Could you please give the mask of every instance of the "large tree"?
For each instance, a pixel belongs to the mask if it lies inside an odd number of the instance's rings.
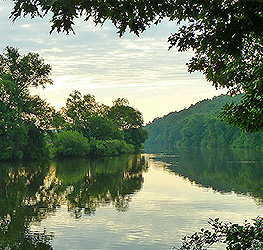
[[[103,104],[100,104],[96,101],[94,96],[89,94],[82,95],[79,91],[75,91],[70,94],[66,102],[66,107],[62,109],[62,113],[65,119],[66,123],[66,130],[75,130],[83,134],[85,137],[99,139],[97,140],[118,139],[122,139],[123,137],[122,132],[118,131],[113,121],[109,119],[107,115],[109,107]]]
[[[141,112],[134,108],[130,106],[129,107],[129,102],[127,99],[123,98],[117,98],[119,99],[113,100],[113,105],[109,110],[108,114],[109,118],[116,122],[116,126],[117,126],[119,130],[124,132],[125,141],[130,144],[132,144],[137,148],[135,149],[140,149],[148,137],[148,131],[144,128],[143,127],[143,116]]]
[[[30,95],[29,86],[36,86],[41,85],[44,87],[46,83],[52,83],[49,77],[51,68],[49,65],[44,63],[43,59],[39,58],[39,54],[30,53],[26,55],[20,55],[17,48],[7,47],[4,54],[0,54],[0,152],[1,150],[0,160],[15,159],[21,159],[22,157],[37,158],[44,156],[47,152],[44,138],[45,134],[44,131],[50,129],[56,122],[56,117],[59,116],[53,107],[52,107],[38,96],[34,96]]]
[[[21,90],[30,87],[42,86],[44,88],[48,84],[52,84],[52,81],[50,77],[51,71],[51,65],[45,64],[44,59],[40,58],[39,54],[31,52],[27,54],[23,55],[20,54],[18,48],[10,47],[12,46],[8,46],[4,49],[4,53],[0,55],[0,78],[7,74],[11,75],[14,82]]]
[[[201,71],[210,82],[217,88],[228,88],[230,94],[245,93],[240,103],[225,106],[221,117],[226,121],[248,131],[260,131],[263,127],[263,85],[262,81],[263,71],[263,0],[137,0],[108,0],[102,1],[80,0],[70,1],[10,0],[15,4],[11,16],[14,21],[19,17],[28,15],[32,17],[43,16],[50,12],[53,14],[51,18],[51,31],[68,32],[73,31],[74,19],[84,15],[86,21],[91,18],[97,24],[102,24],[108,19],[115,25],[121,37],[127,30],[138,35],[153,24],[157,24],[166,18],[180,26],[179,31],[169,37],[170,47],[176,46],[180,52],[191,49],[195,52],[188,65],[190,72]]]

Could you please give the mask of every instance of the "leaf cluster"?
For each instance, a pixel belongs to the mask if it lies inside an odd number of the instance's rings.
[[[190,236],[183,237],[183,243],[179,249],[183,250],[192,249],[207,249],[213,245],[222,243],[226,244],[226,250],[251,249],[262,249],[263,245],[263,218],[259,217],[253,220],[253,223],[245,222],[244,226],[236,223],[224,223],[218,219],[209,219],[208,223],[212,228],[212,230],[206,230],[203,228],[198,232],[196,232]]]
[[[51,65],[45,64],[44,59],[40,58],[39,54],[31,52],[25,55],[20,55],[18,49],[13,47],[7,46],[4,51],[4,53],[0,55],[0,78],[7,74],[11,75],[13,80],[15,84],[17,84],[21,91],[29,87],[34,86],[34,87],[39,86],[45,87],[45,85],[53,83],[50,77],[51,71]]]
[[[83,15],[85,21],[92,19],[95,24],[104,24],[107,20],[111,21],[118,30],[119,35],[122,36],[128,28],[132,32],[138,35],[144,31],[148,27],[152,24],[157,24],[168,15],[172,15],[174,9],[170,7],[175,4],[173,0],[145,0],[141,1],[137,0],[114,0],[104,1],[96,0],[97,1],[90,0],[84,1],[78,0],[72,1],[54,0],[42,1],[34,0],[36,1],[14,0],[14,7],[10,16],[14,21],[19,17],[28,15],[32,18],[37,16],[42,17],[50,12],[52,13],[51,24],[51,32],[55,30],[58,32],[74,32],[73,28],[75,19]]]

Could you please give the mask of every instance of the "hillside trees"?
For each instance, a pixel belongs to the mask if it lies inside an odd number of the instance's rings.
[[[238,102],[242,96],[237,96],[234,98],[224,95],[222,95],[211,100],[203,100],[185,110],[178,112],[171,113],[161,118],[155,120],[146,126],[146,129],[149,130],[149,137],[145,144],[146,150],[153,150],[155,146],[161,148],[162,150],[177,147],[181,148],[198,147],[203,147],[210,148],[230,146],[235,147],[249,147],[262,149],[263,133],[258,132],[250,133],[242,131],[238,128],[230,126],[219,120],[217,117],[220,112],[222,104],[231,102]]]
[[[201,71],[210,82],[217,88],[228,88],[230,94],[234,95],[241,92],[245,94],[240,102],[236,104],[232,103],[225,106],[221,118],[233,125],[237,126],[246,131],[260,131],[263,127],[263,90],[262,86],[263,62],[262,38],[263,30],[263,17],[262,13],[263,5],[262,0],[219,0],[213,1],[207,0],[203,1],[195,0],[163,0],[131,1],[127,0],[87,1],[43,1],[29,2],[25,0],[13,0],[14,6],[10,16],[15,21],[18,17],[30,15],[32,19],[37,16],[42,17],[51,11],[51,31],[68,32],[73,31],[74,20],[83,14],[85,22],[92,18],[95,24],[102,24],[109,20],[114,24],[121,36],[128,30],[138,35],[151,25],[160,23],[165,18],[179,25],[178,31],[169,37],[170,48],[175,46],[180,51],[193,50],[194,54],[188,65],[189,72]]]

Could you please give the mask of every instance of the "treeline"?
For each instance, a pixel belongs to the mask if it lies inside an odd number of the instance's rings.
[[[204,147],[209,148],[229,146],[236,147],[256,147],[263,150],[263,133],[246,133],[235,127],[230,126],[221,121],[218,116],[223,105],[227,103],[236,102],[240,101],[241,95],[237,96],[233,98],[226,95],[222,95],[211,99],[206,99],[190,106],[190,107],[179,112],[173,112],[161,118],[158,118],[146,126],[146,128],[150,134],[148,139],[145,143],[146,150],[161,149],[171,148],[175,147],[179,148],[198,147]]]
[[[0,56],[0,160],[25,159],[39,159],[49,157],[65,157],[80,156],[84,157],[116,155],[141,149],[142,143],[146,140],[148,133],[143,127],[143,117],[141,112],[130,106],[128,101],[123,98],[119,98],[113,101],[113,105],[109,106],[98,103],[93,95],[82,95],[79,91],[74,91],[69,97],[66,102],[66,106],[57,111],[46,102],[38,96],[34,96],[30,94],[29,87],[34,86],[44,86],[52,81],[49,77],[51,70],[51,66],[44,63],[38,54],[30,53],[26,55],[20,55],[17,48],[7,47],[4,54]]]

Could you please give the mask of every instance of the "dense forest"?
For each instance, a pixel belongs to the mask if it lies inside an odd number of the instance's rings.
[[[211,99],[205,99],[188,108],[178,112],[173,112],[161,118],[157,118],[147,125],[146,128],[149,132],[149,138],[145,143],[145,147],[147,151],[158,149],[167,149],[175,147],[179,148],[196,147],[204,147],[208,148],[229,146],[234,147],[257,147],[258,149],[262,149],[263,141],[263,133],[256,132],[252,133],[243,132],[239,128],[233,127],[220,120],[218,116],[220,113],[222,106],[228,103],[236,103],[242,98],[242,94],[235,97],[230,97],[227,95],[222,95]]]
[[[70,94],[66,102],[66,106],[57,111],[44,100],[38,96],[30,95],[30,87],[40,86],[44,87],[48,83],[53,83],[49,77],[51,70],[51,66],[47,64],[35,53],[30,53],[26,55],[20,55],[17,48],[7,47],[4,54],[0,56],[0,160],[39,159],[57,157],[86,157],[109,156],[140,150],[142,143],[146,140],[148,133],[143,127],[143,117],[141,112],[130,106],[128,101],[124,98],[119,98],[113,101],[113,105],[109,106],[98,103],[93,95],[88,94],[82,95],[78,90]]]

